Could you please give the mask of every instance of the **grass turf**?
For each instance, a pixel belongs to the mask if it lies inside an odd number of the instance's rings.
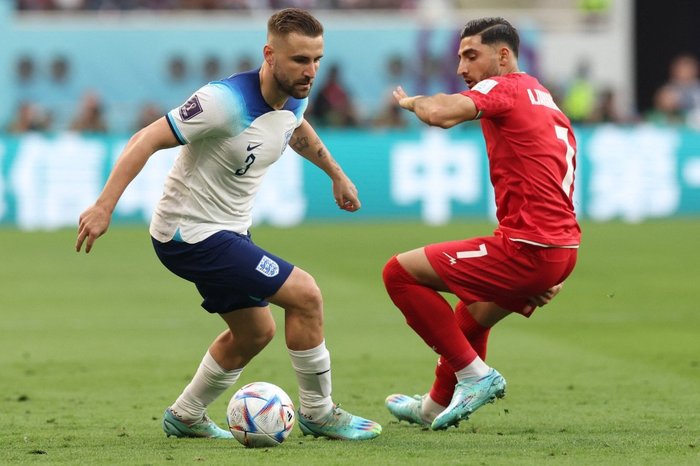
[[[0,464],[303,464],[307,465],[366,464],[699,464],[700,452],[700,315],[697,311],[700,278],[699,219],[626,224],[584,224],[584,241],[577,268],[558,299],[528,320],[514,315],[498,325],[491,334],[488,359],[509,381],[508,397],[484,408],[457,429],[437,433],[392,420],[382,401],[391,392],[422,393],[430,386],[435,356],[407,326],[386,295],[380,278],[382,265],[392,254],[431,242],[490,233],[492,225],[465,223],[436,228],[413,224],[378,224],[306,225],[291,229],[255,228],[255,241],[313,274],[323,291],[326,307],[326,337],[333,360],[334,399],[351,411],[383,423],[384,433],[375,441],[352,443],[302,437],[297,427],[282,447],[249,451],[234,441],[166,439],[160,428],[161,414],[186,385],[211,339],[223,328],[221,320],[202,311],[195,288],[166,271],[153,255],[146,227],[113,228],[87,257],[73,252],[74,231],[27,233],[0,229]],[[280,384],[296,401],[295,379],[284,347],[282,311],[274,309],[279,334],[244,372],[238,386],[256,379]],[[210,407],[210,415],[222,425],[230,390]]]

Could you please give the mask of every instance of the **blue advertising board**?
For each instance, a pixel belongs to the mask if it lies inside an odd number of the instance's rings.
[[[268,174],[257,200],[254,214],[255,222],[289,227],[305,221],[370,221],[417,220],[430,224],[443,224],[457,218],[493,219],[495,215],[484,144],[479,129],[473,125],[447,131],[429,128],[407,131],[320,131],[321,137],[358,188],[363,208],[352,216],[338,209],[333,200],[330,182],[324,173],[289,149]],[[700,134],[687,129],[646,125],[627,127],[605,126],[576,129],[578,144],[575,203],[579,217],[597,221],[619,220],[635,222],[653,218],[700,215]],[[30,134],[19,137],[0,136],[0,225],[30,230],[75,227],[79,215],[99,194],[119,153],[129,138],[125,136],[84,136],[74,133]],[[161,193],[163,181],[179,148],[157,152],[123,195],[114,213],[113,223],[147,223]]]

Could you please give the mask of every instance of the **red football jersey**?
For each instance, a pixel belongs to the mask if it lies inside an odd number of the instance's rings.
[[[540,244],[559,246],[577,246],[580,241],[580,230],[574,211],[573,200],[576,142],[570,122],[553,101],[550,93],[535,78],[524,73],[513,73],[482,80],[470,90],[462,93],[473,100],[479,112],[489,161],[491,181],[494,187],[499,229],[511,240],[523,240]]]

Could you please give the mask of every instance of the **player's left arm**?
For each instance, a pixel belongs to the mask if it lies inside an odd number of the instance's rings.
[[[473,100],[467,96],[460,94],[444,94],[442,93],[431,96],[408,96],[403,89],[399,86],[393,92],[394,97],[399,105],[405,109],[414,112],[419,119],[429,125],[444,128],[449,128],[463,122],[475,119],[478,114],[478,110]]]
[[[358,210],[361,206],[358,196],[358,192],[355,186],[332,156],[310,124],[305,119],[301,124],[294,132],[290,141],[290,146],[299,154],[320,168],[331,178],[333,186],[333,195],[337,204],[341,209],[352,212]]]

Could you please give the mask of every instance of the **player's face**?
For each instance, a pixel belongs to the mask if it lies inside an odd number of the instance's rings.
[[[311,37],[295,33],[291,33],[284,37],[274,37],[271,42],[274,52],[274,59],[271,64],[272,74],[279,90],[288,95],[298,99],[304,98],[308,96],[316,76],[323,53],[323,36]]]
[[[459,59],[459,64],[457,72],[463,78],[467,85],[471,88],[479,82],[490,77],[499,75],[500,68],[499,65],[499,47],[481,43],[481,36],[476,35],[465,37],[461,40],[458,53]]]

